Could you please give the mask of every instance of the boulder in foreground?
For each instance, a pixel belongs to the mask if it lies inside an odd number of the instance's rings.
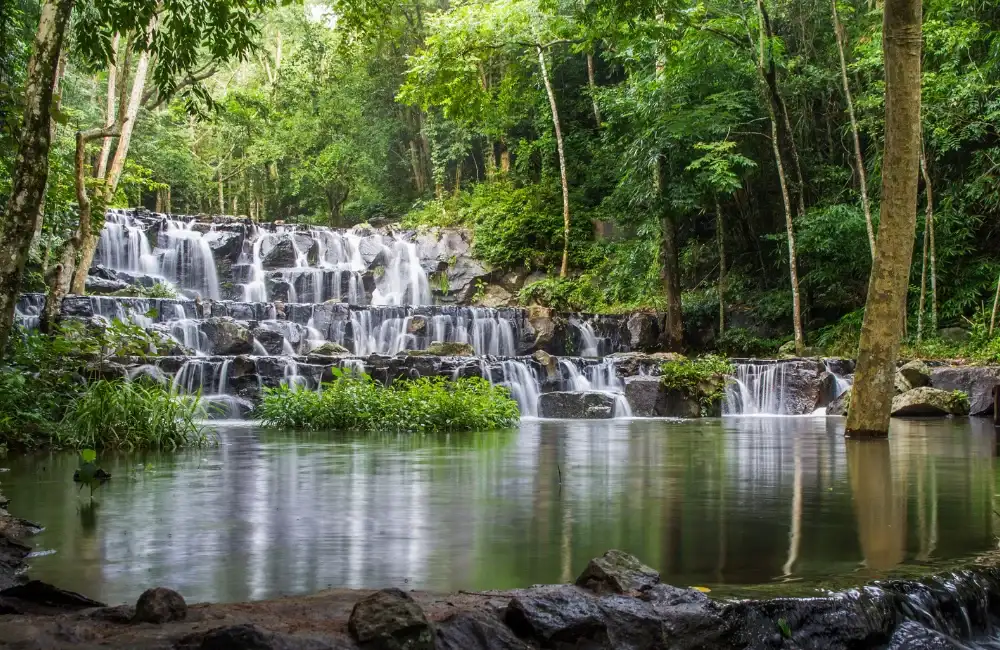
[[[353,608],[348,624],[349,632],[356,641],[364,647],[373,650],[434,650],[435,645],[433,631],[420,606],[407,593],[395,588],[389,588],[377,592],[359,601]]]
[[[933,388],[924,387],[911,390],[895,397],[892,402],[892,417],[907,417],[964,416],[969,414],[969,400],[961,391],[950,392]]]
[[[139,598],[136,605],[134,620],[138,622],[145,622],[159,624],[182,620],[187,617],[187,605],[183,597],[177,592],[167,588],[160,587],[146,590]]]
[[[611,593],[622,594],[639,591],[650,588],[660,582],[660,576],[658,572],[644,564],[635,557],[623,551],[612,549],[600,557],[592,559],[576,581],[576,585],[585,588],[598,594],[607,594]]]

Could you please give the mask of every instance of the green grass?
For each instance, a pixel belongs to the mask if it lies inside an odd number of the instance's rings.
[[[263,402],[256,412],[256,417],[265,427],[279,429],[384,431],[389,432],[445,432],[498,430],[515,426],[519,419],[518,407],[505,388],[492,386],[482,378],[465,378],[452,382],[439,378],[423,378],[411,381],[398,381],[388,388],[379,385],[367,375],[358,376],[344,373],[322,387],[321,392],[302,390],[285,386],[266,390]]]

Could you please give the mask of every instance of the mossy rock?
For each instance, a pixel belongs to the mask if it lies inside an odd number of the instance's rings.
[[[471,357],[475,356],[475,351],[472,345],[468,343],[450,342],[434,342],[425,350],[408,351],[411,356],[431,356],[454,357]]]
[[[341,345],[331,342],[327,342],[309,352],[308,357],[324,357],[331,358],[349,356],[352,354],[348,349]]]

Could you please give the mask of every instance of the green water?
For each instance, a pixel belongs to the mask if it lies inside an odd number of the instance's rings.
[[[30,575],[111,603],[132,601],[148,586],[163,585],[177,589],[191,601],[236,601],[306,593],[330,587],[402,587],[445,591],[497,589],[573,580],[589,559],[612,547],[626,549],[661,571],[666,581],[683,586],[708,586],[716,594],[783,593],[860,583],[886,575],[920,574],[961,565],[996,549],[996,449],[993,426],[984,421],[894,421],[891,443],[844,442],[840,418],[730,418],[686,423],[644,420],[597,422],[526,421],[514,432],[445,436],[305,435],[265,432],[243,425],[222,426],[218,448],[194,451],[103,456],[102,463],[115,477],[91,498],[70,481],[77,461],[73,454],[44,454],[0,460],[0,479],[14,513],[47,527],[34,541],[40,554],[32,559]]]

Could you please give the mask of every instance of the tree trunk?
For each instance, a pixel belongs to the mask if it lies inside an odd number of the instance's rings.
[[[117,104],[118,98],[116,93],[118,48],[121,36],[117,31],[112,41],[111,59],[108,72],[108,79],[105,127],[109,129],[117,122]],[[112,138],[105,138],[102,143],[99,160],[95,177],[100,178],[106,178],[107,165],[110,154]]]
[[[796,354],[803,355],[805,351],[805,343],[801,315],[801,300],[799,286],[794,226],[792,207],[779,139],[779,126],[775,99],[765,71],[767,34],[765,16],[762,4],[758,1],[758,6],[761,11],[758,69],[763,87],[764,97],[770,121],[772,147],[779,179],[785,216],[789,255],[790,277],[793,305],[793,325]]]
[[[165,210],[167,214],[172,214],[171,188],[169,185],[168,185],[165,191]]]
[[[917,342],[920,343],[923,337],[924,317],[926,301],[929,242],[930,233],[928,227],[927,215],[928,211],[925,210],[925,225],[923,239],[920,294],[919,299],[917,326]]]
[[[218,200],[219,214],[220,216],[225,214],[225,200],[224,183],[222,175],[221,161],[220,163],[218,173],[217,187],[218,189]]]
[[[992,338],[994,333],[997,316],[1000,309],[1000,278],[998,278],[997,288],[992,313],[989,332],[989,337]]]
[[[48,177],[48,157],[51,144],[51,109],[54,85],[66,30],[74,5],[74,0],[48,0],[41,8],[39,24],[27,70],[25,91],[23,96],[25,107],[5,217],[0,223],[0,355],[5,348],[13,324],[15,308],[21,290],[24,267],[34,234]]]
[[[922,8],[920,0],[885,0],[883,23],[886,88],[885,95],[885,146],[883,166],[881,219],[858,355],[858,364],[845,434],[854,437],[886,437],[888,433],[896,363],[901,340],[900,315],[905,309],[915,229],[921,138],[921,56]]]
[[[683,343],[683,329],[681,289],[676,224],[666,198],[667,172],[664,156],[660,155],[656,157],[654,181],[659,201],[661,233],[660,260],[660,275],[667,306],[666,320],[662,343],[670,351],[680,350]]]
[[[602,123],[600,110],[596,95],[597,88],[595,74],[595,58],[593,52],[587,52],[587,59],[588,81],[591,95],[593,111],[597,127],[600,128]]]
[[[719,333],[720,337],[724,334],[725,328],[725,292],[727,268],[726,269],[725,238],[724,221],[719,200],[717,196],[715,197],[716,229],[717,242],[719,261],[719,276],[718,285],[719,307]]]
[[[500,158],[500,170],[502,174],[507,175],[511,169],[511,159],[510,152],[505,139],[501,139],[500,144],[501,149]]]
[[[111,202],[117,190],[128,152],[132,135],[143,95],[150,61],[150,53],[148,49],[141,52],[134,76],[129,102],[124,116],[120,121],[120,130],[117,146],[105,179],[102,208]],[[80,261],[76,268],[71,289],[74,294],[84,294],[87,277],[99,242],[100,234],[88,231],[83,233]],[[147,28],[146,38],[150,39],[156,30],[159,18],[158,13],[154,13]]]
[[[934,215],[934,200],[932,184],[922,140],[921,139],[920,160],[920,168],[925,184],[926,203],[925,212],[925,227],[929,234],[930,283],[931,287],[932,308],[931,313],[931,325],[934,335],[937,336],[938,320],[938,310],[936,284],[936,265]]]
[[[564,229],[563,234],[564,242],[562,260],[560,271],[560,278],[567,278],[569,265],[570,215],[569,191],[562,129],[556,99],[548,74],[547,66],[542,45],[536,45],[540,69],[550,106],[556,139],[562,188]]]
[[[453,191],[453,195],[457,198],[461,192],[461,188],[463,169],[463,165],[461,160],[456,163],[455,179]]]
[[[67,63],[67,57],[64,53],[59,60],[57,71],[53,86],[53,101],[54,109],[58,112],[61,105],[61,93],[60,88],[61,82],[65,75]],[[48,185],[42,195],[39,207],[39,214],[33,235],[32,246],[36,246],[42,233],[44,218],[46,197]],[[50,119],[50,142],[55,141],[57,124],[55,119]],[[43,276],[46,271],[48,264],[48,257],[46,251],[43,251],[44,255],[41,260],[41,265]]]
[[[853,101],[848,78],[844,42],[844,31],[837,12],[837,0],[832,0],[832,18],[839,54],[841,73],[841,79],[845,95],[845,99],[852,130],[856,166],[858,174],[861,197],[871,252],[873,259],[875,254],[875,236],[870,204],[867,188],[867,177],[860,140],[858,124],[856,118]]]

